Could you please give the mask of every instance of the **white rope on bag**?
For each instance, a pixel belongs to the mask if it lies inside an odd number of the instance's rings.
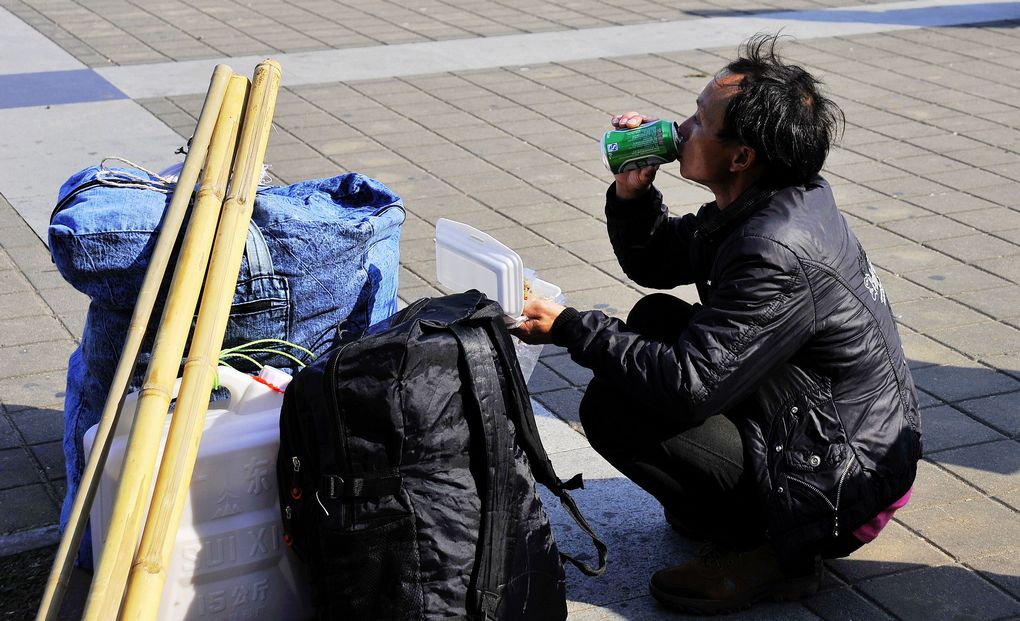
[[[115,156],[110,156],[103,159],[100,164],[100,169],[96,175],[96,180],[107,186],[152,190],[164,193],[170,193],[176,185],[176,178],[166,177],[147,169],[124,158]],[[128,170],[107,167],[107,161],[114,161],[121,162],[132,168],[148,173],[148,178]]]
[[[96,180],[107,186],[154,190],[163,193],[171,193],[176,185],[180,166],[174,165],[159,173],[152,171],[125,158],[117,156],[108,156],[101,161],[99,170],[96,175]],[[259,186],[269,186],[273,184],[273,179],[269,172],[270,165],[263,163],[259,182]],[[127,170],[107,167],[107,161],[115,161],[123,163],[130,167],[148,173],[148,178]]]

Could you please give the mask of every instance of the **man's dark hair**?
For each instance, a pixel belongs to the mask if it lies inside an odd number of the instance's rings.
[[[731,97],[726,109],[720,139],[734,139],[754,149],[759,160],[764,162],[766,171],[760,184],[776,188],[808,183],[820,170],[844,120],[843,110],[819,92],[820,82],[800,66],[785,64],[776,52],[777,34],[757,34],[743,44],[737,59],[727,65],[726,71],[743,76],[738,93]]]

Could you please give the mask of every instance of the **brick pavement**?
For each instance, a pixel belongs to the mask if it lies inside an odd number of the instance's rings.
[[[1020,619],[1020,270],[1020,203],[1016,183],[1020,178],[1020,22],[805,40],[787,45],[786,53],[820,75],[848,117],[845,136],[825,167],[841,207],[867,249],[893,304],[923,403],[926,450],[912,500],[877,541],[844,560],[829,562],[825,592],[804,602],[765,605],[733,618]],[[695,94],[733,50],[725,48],[287,88],[282,91],[268,157],[273,175],[283,183],[355,169],[378,178],[403,195],[408,211],[401,247],[400,297],[405,301],[436,293],[432,239],[436,219],[447,216],[478,226],[517,249],[542,278],[561,285],[572,304],[622,317],[645,290],[626,281],[605,239],[601,197],[608,179],[593,144],[612,112],[633,108],[677,119],[689,113]],[[0,505],[1,555],[50,540],[62,487],[59,443],[62,372],[82,325],[84,299],[55,277],[43,246],[9,205],[0,201],[0,400]],[[614,565],[601,581],[569,576],[572,620],[677,618],[657,608],[645,590],[649,571],[695,551],[666,528],[652,502],[592,456],[580,434],[575,410],[590,373],[574,365],[563,352],[548,346],[530,384],[534,398],[553,415],[541,421],[562,472],[583,469],[591,483],[583,503],[610,543]],[[648,3],[632,18],[593,1],[531,21],[546,5],[532,1],[506,6],[493,1],[468,11],[437,3],[382,3],[362,13],[359,34],[377,43],[498,34],[511,23],[519,30],[564,29],[653,20],[669,9],[671,18],[720,9],[707,3]],[[167,42],[164,51],[133,38],[114,50],[86,37],[75,20],[100,4],[0,2],[88,64],[149,62],[188,57],[196,42],[180,36],[190,10],[174,3],[154,3],[146,15],[117,27]],[[250,43],[252,52],[301,49],[304,10],[291,3],[254,3],[252,10],[269,22],[294,25]],[[147,99],[140,103],[184,137],[192,131],[200,96]],[[666,167],[657,181],[676,214],[691,210],[709,196]],[[443,17],[403,24],[410,7],[425,7]],[[317,39],[319,47],[366,44],[338,32],[339,40]],[[235,28],[222,6],[205,10],[221,16],[212,28]],[[565,547],[581,543],[570,531],[561,534]],[[763,8],[761,3],[740,3],[740,10]]]

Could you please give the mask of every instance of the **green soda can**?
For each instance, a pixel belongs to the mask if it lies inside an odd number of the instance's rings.
[[[616,174],[643,167],[667,163],[677,159],[681,140],[678,123],[667,120],[656,120],[631,129],[606,131],[601,140],[603,162],[609,171]]]

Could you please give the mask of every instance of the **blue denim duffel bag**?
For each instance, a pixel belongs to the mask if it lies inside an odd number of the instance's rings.
[[[401,199],[381,183],[354,172],[331,178],[303,181],[292,185],[259,188],[223,347],[239,346],[258,339],[271,338],[289,341],[319,354],[331,348],[339,330],[361,331],[395,312],[399,255],[399,233],[405,216]],[[61,516],[61,527],[66,524],[84,467],[82,440],[85,431],[99,421],[162,218],[172,190],[161,177],[139,169],[90,167],[74,175],[61,188],[48,231],[50,251],[61,276],[91,299],[80,345],[70,356],[66,386],[64,446],[68,489]],[[289,358],[268,352],[249,353],[256,361],[294,372],[298,365]],[[143,378],[155,330],[150,328],[129,389],[138,389]],[[92,564],[87,543],[78,560],[84,565]],[[161,316],[161,301],[153,311],[153,323]],[[244,361],[233,365],[245,371]]]

